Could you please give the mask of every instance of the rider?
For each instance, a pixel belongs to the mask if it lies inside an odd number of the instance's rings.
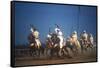
[[[39,33],[37,29],[32,27],[30,28],[32,29],[30,29],[32,33],[32,34],[35,38],[35,41],[38,48],[42,45],[41,44],[39,38]]]
[[[85,45],[86,44],[88,43],[88,35],[86,31],[84,30],[82,34],[81,35],[81,39]]]
[[[47,41],[50,41],[53,46],[53,44],[51,38],[52,37],[52,33],[49,33],[47,36]]]
[[[72,36],[73,41],[77,41],[77,31],[75,31],[73,32],[71,38]]]
[[[60,28],[56,23],[55,26],[56,24],[55,32],[57,35],[58,36],[63,36],[63,34]]]
[[[80,48],[80,44],[78,40],[77,31],[74,31],[71,36],[72,39],[71,40],[72,45],[76,45],[77,48]]]
[[[68,35],[66,42],[67,46],[71,48],[73,47],[72,44],[73,46],[72,42],[72,38],[69,36]]]
[[[56,23],[55,26],[56,24],[55,33],[56,33],[58,38],[60,39],[60,43],[58,44],[60,44],[60,48],[62,48],[64,44],[63,40],[64,42],[63,34],[58,25]]]
[[[92,34],[89,34],[89,41],[90,45],[94,46],[93,45],[94,43],[94,39]]]

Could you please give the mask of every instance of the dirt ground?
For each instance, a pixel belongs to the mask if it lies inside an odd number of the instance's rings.
[[[91,62],[96,62],[97,60],[97,52],[95,51],[91,51],[93,52],[87,52],[79,54],[81,55],[74,56],[71,58],[69,58],[66,56],[62,58],[56,57],[49,58],[42,56],[40,58],[28,57],[29,56],[25,57],[16,57],[15,60],[15,66],[21,66],[34,65],[42,65],[55,64],[64,64],[77,63]]]

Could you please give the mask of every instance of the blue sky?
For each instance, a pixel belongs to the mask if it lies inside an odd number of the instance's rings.
[[[28,43],[28,42],[27,38],[30,32],[30,24],[34,25],[38,30],[40,33],[40,39],[43,43],[44,42],[48,33],[49,29],[50,26],[52,32],[54,31],[55,25],[56,24],[58,24],[60,27],[65,37],[69,36],[74,30],[78,31],[78,35],[79,34],[84,30],[85,30],[89,33],[92,33],[95,37],[96,35],[96,21],[97,23],[96,16],[97,18],[96,14],[97,10],[96,12],[96,7],[87,6],[67,5],[48,4],[34,3],[28,3],[16,2],[15,5],[15,43],[16,45],[20,44],[24,44]],[[80,10],[79,8],[80,6]]]

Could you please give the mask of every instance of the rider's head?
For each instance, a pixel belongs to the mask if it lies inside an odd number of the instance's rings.
[[[74,31],[73,34],[77,34],[77,31]]]
[[[86,33],[86,30],[84,30],[83,33]]]

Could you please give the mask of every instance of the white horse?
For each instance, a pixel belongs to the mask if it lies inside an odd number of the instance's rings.
[[[93,48],[94,43],[94,39],[91,33],[89,37],[89,42],[90,46],[92,46]]]
[[[83,32],[80,37],[80,41],[83,54],[85,51],[87,51],[87,49],[89,45],[89,35],[85,32],[87,31],[83,31]]]
[[[31,31],[34,38],[34,43],[31,43],[31,45],[35,47],[35,49],[36,55],[40,55],[41,45],[41,43],[39,39],[39,32],[35,29],[31,28]]]
[[[62,52],[66,53],[65,52],[63,48],[65,44],[63,35],[62,31],[58,28],[55,28],[55,32],[57,35],[57,36],[60,40],[59,44],[58,42],[60,48],[59,53],[60,57],[61,56],[64,54]]]
[[[81,52],[81,46],[79,40],[78,42],[77,33],[75,30],[72,34],[70,41],[72,44],[73,45],[74,45],[76,49],[76,53],[77,51],[79,55]]]
[[[62,31],[57,27],[56,29],[55,27],[55,32],[57,35],[57,36],[60,40],[59,44],[61,49],[64,45],[64,39]]]
[[[39,39],[39,32],[36,30],[31,29],[32,33],[35,38],[36,44],[36,45],[39,49],[41,45],[41,43]]]

